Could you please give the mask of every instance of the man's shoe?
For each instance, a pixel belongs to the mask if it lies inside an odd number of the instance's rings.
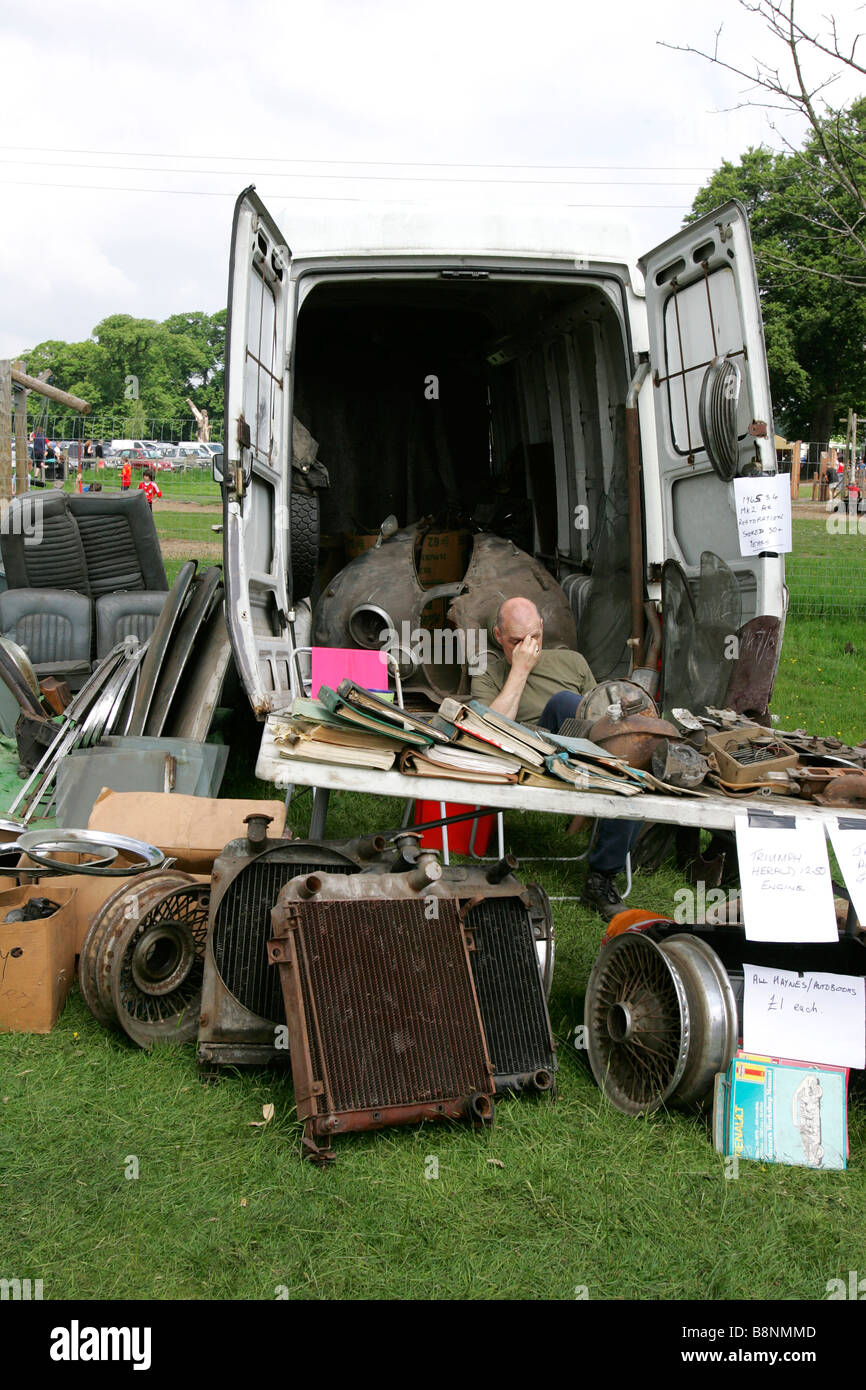
[[[593,907],[608,921],[626,908],[617,890],[614,877],[598,872],[589,872],[582,896],[582,901]]]

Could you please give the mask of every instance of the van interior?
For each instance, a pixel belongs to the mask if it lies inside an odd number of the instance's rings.
[[[319,442],[319,457],[330,471],[330,488],[320,493],[322,538],[375,530],[393,512],[402,528],[428,515],[500,534],[542,561],[569,593],[578,624],[578,646],[598,676],[625,674],[628,666],[629,564],[626,482],[625,400],[630,376],[620,282],[572,275],[491,272],[480,279],[435,271],[411,276],[379,272],[375,278],[322,277],[308,292],[300,307],[296,336],[294,411]]]

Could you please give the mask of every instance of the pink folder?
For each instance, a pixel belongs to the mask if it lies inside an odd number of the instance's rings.
[[[386,692],[388,688],[388,665],[385,653],[373,650],[312,647],[312,697],[317,698],[320,687],[324,684],[335,690],[341,681],[348,678],[364,688],[376,692]]]

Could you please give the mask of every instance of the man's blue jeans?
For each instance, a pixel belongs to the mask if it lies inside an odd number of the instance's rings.
[[[625,869],[626,859],[641,828],[641,822],[615,820],[600,822],[594,846],[587,859],[589,870],[612,877]],[[556,733],[565,719],[575,717],[581,696],[573,692],[561,691],[549,699],[537,722],[539,728]]]

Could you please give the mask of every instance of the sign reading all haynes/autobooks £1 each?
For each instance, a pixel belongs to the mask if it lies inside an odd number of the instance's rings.
[[[783,1056],[799,1055],[815,1063],[862,1069],[866,1066],[866,980],[862,977],[807,970],[787,970],[765,965],[744,964],[743,1047],[747,1052]]]
[[[717,1075],[713,1119],[715,1148],[727,1156],[823,1169],[845,1169],[847,1165],[847,1070],[812,1066],[802,1063],[742,1054],[732,1061],[726,1074]]]

